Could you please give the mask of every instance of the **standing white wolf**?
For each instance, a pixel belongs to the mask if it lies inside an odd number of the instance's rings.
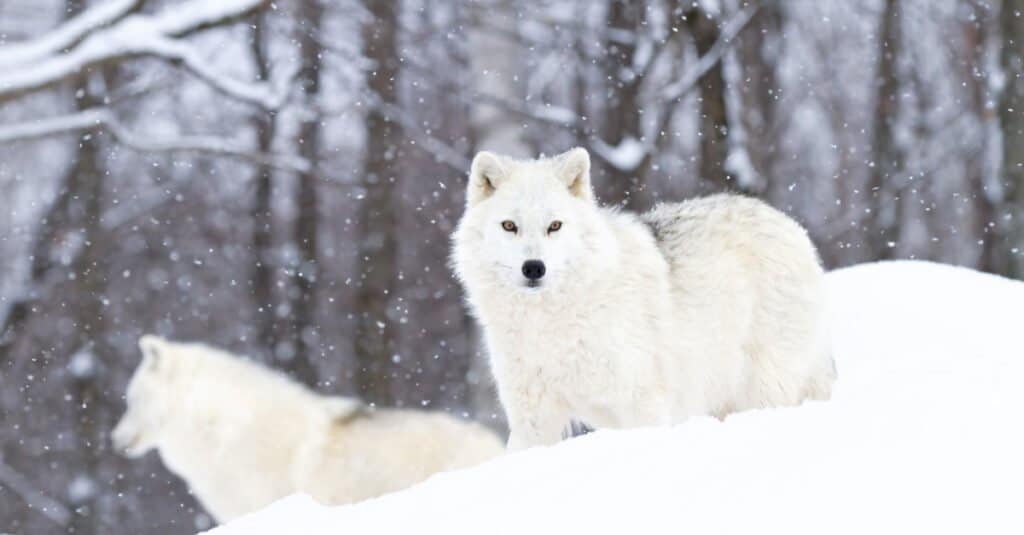
[[[437,472],[473,465],[500,454],[504,448],[496,435],[482,426],[456,419],[443,413],[406,410],[368,410],[355,399],[321,396],[265,367],[204,345],[176,343],[148,335],[139,340],[144,356],[128,387],[127,411],[113,432],[114,447],[134,458],[156,447],[168,469],[185,479],[193,493],[220,523],[254,510],[292,493],[303,492],[326,504],[343,504],[371,498],[412,485]]]
[[[723,194],[659,207],[641,217],[597,206],[591,190],[589,154],[578,148],[552,158],[524,162],[482,151],[472,161],[465,213],[454,235],[453,263],[477,318],[482,324],[500,397],[510,423],[510,449],[556,442],[572,420],[582,421],[597,428],[664,425],[705,413],[722,417],[731,412],[760,407],[794,405],[806,399],[828,399],[835,376],[826,321],[823,273],[816,251],[803,228],[783,214],[754,199]]]

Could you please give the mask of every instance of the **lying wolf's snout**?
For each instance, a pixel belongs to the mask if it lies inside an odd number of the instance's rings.
[[[544,263],[539,260],[526,260],[522,266],[522,273],[528,280],[535,281],[541,279],[544,275],[546,271]]]

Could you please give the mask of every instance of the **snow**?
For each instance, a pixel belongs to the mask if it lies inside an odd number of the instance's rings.
[[[624,431],[600,431],[547,448],[537,448],[506,456],[476,468],[438,475],[408,490],[350,506],[327,508],[303,496],[291,497],[211,532],[216,535],[364,533],[408,533],[426,531],[453,533],[605,533],[873,533],[1021,533],[1024,522],[1019,510],[1024,469],[1024,434],[1019,423],[1024,400],[1024,363],[1019,336],[1024,284],[951,266],[917,262],[893,262],[856,266],[828,275],[834,321],[834,348],[840,375],[832,400],[791,408],[745,412],[724,420],[698,419],[672,428]]]

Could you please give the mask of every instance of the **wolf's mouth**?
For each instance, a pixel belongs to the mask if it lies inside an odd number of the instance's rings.
[[[537,280],[529,280],[525,282],[525,286],[529,288],[538,288],[542,285],[541,281]]]

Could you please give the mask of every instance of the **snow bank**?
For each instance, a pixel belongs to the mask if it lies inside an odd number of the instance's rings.
[[[843,269],[828,275],[835,320],[835,352],[840,374],[833,401],[788,409],[753,411],[733,416],[722,422],[703,418],[669,429],[602,431],[548,448],[537,448],[505,457],[473,469],[439,475],[411,489],[352,506],[325,508],[306,497],[292,497],[212,532],[218,535],[445,532],[450,533],[578,533],[586,531],[632,533],[966,533],[1023,533],[1024,438],[1020,409],[1024,407],[1024,353],[1020,339],[1024,305],[1024,284],[964,269],[919,262],[893,262]]]

